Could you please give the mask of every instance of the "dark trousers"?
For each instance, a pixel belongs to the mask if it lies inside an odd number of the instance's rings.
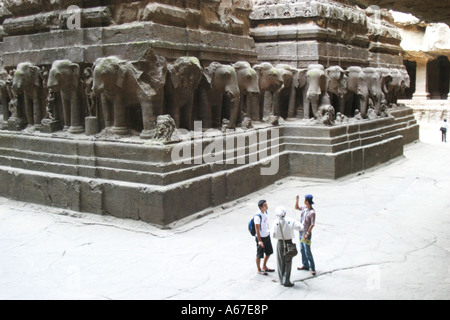
[[[279,279],[281,284],[285,286],[293,285],[291,284],[290,278],[292,266],[292,257],[286,257],[283,255],[284,251],[284,245],[283,240],[278,240],[277,247],[277,266]],[[292,243],[292,240],[285,240],[286,243]]]

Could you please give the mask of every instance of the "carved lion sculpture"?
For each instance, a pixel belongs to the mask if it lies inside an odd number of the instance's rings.
[[[335,123],[336,118],[335,114],[335,110],[333,106],[329,105],[323,105],[325,106],[321,106],[318,111],[318,117],[319,121],[328,126],[333,126]]]
[[[161,115],[157,117],[156,125],[154,133],[152,140],[165,143],[171,141],[172,134],[173,134],[176,129],[176,124],[174,119],[169,115]]]

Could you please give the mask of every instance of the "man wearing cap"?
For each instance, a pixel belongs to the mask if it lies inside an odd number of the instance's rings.
[[[273,238],[278,239],[277,250],[277,264],[278,274],[281,285],[287,287],[291,287],[295,285],[290,281],[290,277],[292,265],[292,258],[284,254],[285,247],[285,243],[293,243],[292,240],[294,237],[294,230],[299,231],[304,227],[297,221],[286,216],[286,211],[284,207],[278,207],[275,209],[275,213],[278,219],[275,220],[273,224],[272,235]]]
[[[295,209],[301,211],[301,218],[300,220],[303,225],[303,229],[300,233],[300,246],[302,258],[302,267],[296,268],[299,270],[311,270],[312,275],[316,275],[314,259],[311,250],[312,229],[314,228],[315,223],[316,215],[315,211],[312,206],[314,204],[312,195],[308,194],[305,197],[304,205],[299,206],[299,194],[296,197]]]

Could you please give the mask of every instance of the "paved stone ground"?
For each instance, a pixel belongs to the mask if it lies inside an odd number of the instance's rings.
[[[252,300],[269,299],[450,299],[450,291],[450,144],[441,143],[438,124],[427,122],[421,126],[421,142],[406,146],[404,157],[370,170],[335,181],[294,178],[288,178],[237,201],[198,215],[196,219],[175,225],[169,230],[160,230],[140,222],[119,220],[113,218],[72,212],[0,199],[0,299],[185,299],[200,300],[209,299]],[[298,219],[299,215],[293,208],[296,193],[311,193],[316,197],[317,225],[313,233],[313,249],[318,275],[313,278],[309,272],[293,270],[291,279],[296,282],[293,288],[280,287],[276,274],[265,276],[257,275],[254,259],[256,245],[247,230],[247,223],[257,208],[257,203],[262,197],[268,201],[270,217],[274,218],[274,208],[280,204],[288,207],[290,216]],[[269,267],[276,267],[276,259],[274,255],[269,261]],[[300,255],[294,259],[294,268],[300,265]]]

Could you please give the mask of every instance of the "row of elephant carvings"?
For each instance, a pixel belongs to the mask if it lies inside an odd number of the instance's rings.
[[[204,69],[196,57],[182,57],[171,63],[149,49],[141,60],[135,62],[127,61],[115,56],[111,56],[97,59],[94,64],[81,70],[80,65],[67,60],[56,60],[50,68],[36,66],[28,62],[20,63],[15,70],[0,70],[0,84],[3,108],[3,123],[7,123],[10,130],[21,130],[30,125],[37,130],[46,124],[60,122],[69,133],[81,133],[85,131],[85,118],[90,117],[100,121],[99,127],[119,135],[126,135],[135,130],[139,130],[142,139],[153,138],[158,115],[170,115],[178,128],[192,130],[195,120],[202,121],[203,128],[221,128],[225,120],[230,130],[242,123],[248,124],[252,121],[272,121],[279,118],[315,118],[318,122],[333,125],[336,118],[353,117],[383,116],[386,107],[396,104],[399,92],[410,86],[409,76],[405,70],[399,69],[350,67],[345,70],[337,65],[326,69],[321,65],[311,64],[307,69],[297,69],[288,65],[263,63],[252,66],[247,62],[241,61],[231,65],[213,62]]]

